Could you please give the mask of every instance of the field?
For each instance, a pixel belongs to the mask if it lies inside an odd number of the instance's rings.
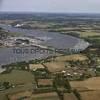
[[[50,92],[52,93],[48,93],[38,94],[32,95],[32,96],[31,100],[59,100],[59,98],[56,92]]]
[[[85,32],[80,32],[80,37],[84,37],[93,36],[100,36],[100,33],[98,32],[87,31]]]
[[[58,95],[54,92],[50,93],[40,94],[41,95],[37,94],[39,95],[34,95],[32,99],[33,100],[60,100]],[[77,100],[73,93],[65,93],[64,96],[64,100]]]
[[[64,100],[77,100],[77,99],[73,93],[65,93],[64,96]]]
[[[33,88],[33,84],[32,83],[28,83],[30,84],[21,85],[14,88],[9,89],[2,92],[1,90],[0,93],[0,100],[8,100],[6,96],[9,94],[12,94],[18,92],[18,93],[23,91],[32,90]]]
[[[78,89],[81,96],[82,100],[99,100],[100,96],[100,77],[93,77],[95,78],[91,78],[84,81],[76,81],[70,82],[72,87]]]
[[[71,82],[71,86],[76,88],[78,87],[82,88],[80,87],[84,88],[83,87],[88,89],[91,90],[100,90],[100,77],[93,77],[95,78],[91,78],[84,81],[75,81]]]
[[[99,97],[100,99],[100,89],[99,91],[97,90],[98,91],[94,91],[82,92],[80,93],[81,95],[82,100],[100,100]]]
[[[59,97],[56,92],[47,93],[37,94],[32,94],[32,91],[25,91],[23,92],[24,91],[17,93],[9,95],[10,100],[18,100],[16,99],[20,100],[17,98],[19,98],[23,97],[27,95],[28,97],[28,99],[26,100],[59,100]]]
[[[6,74],[1,74],[0,77],[0,82],[6,82],[4,81],[9,82],[15,84],[20,84],[33,82],[34,81],[34,77],[31,73],[24,71],[14,70],[10,73]],[[26,76],[28,77],[25,77]]]
[[[68,79],[68,75],[69,77],[69,81],[74,80],[70,82],[72,89],[77,89],[78,92],[83,100],[100,100],[100,77],[93,77],[96,76],[96,67],[100,66],[100,63],[96,64],[99,58],[99,54],[97,49],[99,49],[100,45],[100,16],[96,17],[91,15],[86,17],[87,16],[74,16],[68,15],[70,16],[62,15],[53,15],[52,17],[48,15],[44,16],[38,15],[40,16],[34,15],[30,16],[26,21],[27,16],[23,15],[20,15],[26,18],[23,18],[17,19],[18,14],[12,21],[13,14],[7,17],[12,17],[8,20],[4,19],[5,20],[0,20],[0,24],[1,23],[8,25],[16,26],[18,24],[25,24],[18,28],[27,29],[37,29],[41,31],[57,32],[64,35],[70,35],[76,37],[81,38],[93,45],[96,49],[92,47],[91,46],[91,51],[86,49],[86,51],[78,54],[68,55],[62,55],[55,58],[52,58],[52,57],[42,61],[37,61],[38,64],[35,64],[33,60],[33,64],[30,68],[31,71],[38,68],[47,68],[49,71],[54,73],[59,72],[64,72]],[[33,82],[35,82],[34,77],[31,72],[24,71],[18,70],[14,70],[10,73],[6,74],[1,74],[0,77],[0,82],[9,82],[15,86],[14,88],[10,88],[3,91],[0,91],[0,100],[7,100],[5,96],[9,94],[15,98],[16,98],[21,95],[22,96],[29,96],[28,100],[59,100],[59,97],[56,92],[51,93],[33,94],[29,92],[32,91],[35,86],[34,84],[33,86]],[[64,100],[78,100],[73,93],[65,93],[64,96]],[[51,82],[46,79],[38,79],[39,82],[43,84],[45,83],[46,84]],[[14,33],[6,32],[13,36],[18,36],[22,34],[20,33]],[[75,80],[85,80],[83,81],[73,81]],[[39,72],[40,74],[41,76],[41,72]],[[86,74],[85,78],[84,74]],[[84,75],[83,76],[83,77],[80,76]],[[92,77],[94,78],[89,78]],[[11,99],[14,100],[16,99]]]
[[[6,90],[2,92],[1,90],[0,93],[0,100],[7,100],[6,95],[11,94],[9,93],[14,93],[27,90],[32,90],[33,85],[32,82],[34,82],[34,77],[31,73],[24,71],[14,70],[10,73],[6,74],[1,74],[0,77],[0,82],[5,82],[3,81],[7,82],[11,82],[9,83],[17,85],[15,88],[11,88]]]
[[[44,64],[49,71],[52,72],[57,72],[65,70],[65,66],[66,68],[67,61],[84,61],[88,59],[89,58],[82,54],[74,54],[72,55],[62,56],[56,57],[53,61],[45,63]]]
[[[88,59],[85,55],[79,54],[72,54],[74,55],[65,56],[61,56],[56,58],[55,61],[59,61],[57,62],[61,61],[63,62],[66,61],[75,61],[80,60],[78,61],[83,61]]]
[[[50,72],[54,72],[61,71],[65,69],[65,63],[61,62],[49,62],[51,63],[46,63],[44,64],[49,71]]]

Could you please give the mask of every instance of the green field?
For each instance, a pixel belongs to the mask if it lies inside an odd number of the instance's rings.
[[[16,84],[29,83],[34,81],[34,77],[30,72],[24,71],[14,70],[10,73],[6,74],[1,74],[0,77],[0,82],[6,82],[4,81],[9,82],[13,84]]]
[[[0,77],[0,82],[10,82],[11,84],[15,84],[19,85],[14,88],[11,88],[4,91],[0,91],[0,100],[8,100],[6,96],[7,94],[14,93],[21,91],[24,91],[30,89],[28,90],[32,89],[33,85],[32,82],[34,82],[34,77],[30,72],[24,71],[14,70],[10,73],[6,74],[1,74]]]

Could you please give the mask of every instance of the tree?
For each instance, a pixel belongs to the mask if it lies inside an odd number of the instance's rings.
[[[68,79],[66,79],[65,83],[66,81],[65,86],[67,88],[70,93],[71,89],[71,86]]]
[[[77,90],[75,89],[74,88],[73,92],[77,98],[77,100],[82,100],[81,97],[81,96]]]
[[[3,85],[7,90],[9,87],[9,82],[4,82]]]

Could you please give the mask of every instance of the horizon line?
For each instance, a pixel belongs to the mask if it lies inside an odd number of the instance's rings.
[[[100,12],[40,12],[36,11],[38,12],[28,11],[0,11],[0,13],[15,14],[21,14],[19,13],[24,14],[30,14],[34,13],[41,14],[100,14]]]

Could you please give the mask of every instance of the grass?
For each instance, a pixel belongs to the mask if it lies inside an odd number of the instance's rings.
[[[71,30],[71,28],[69,32],[68,30],[63,32],[62,30],[62,32],[67,35],[68,33],[72,32],[72,33],[76,34],[76,33],[80,35],[81,38],[86,38],[92,36],[100,36],[100,33],[98,32],[97,32],[90,30],[86,30],[83,32],[77,31],[73,31],[73,28],[71,32]]]
[[[34,82],[34,77],[30,72],[24,71],[14,70],[10,73],[6,74],[1,74],[0,77],[0,82],[4,82],[5,81],[9,82],[13,84],[17,84],[18,85],[19,84],[19,86],[17,86],[17,87],[8,89],[2,92],[1,90],[0,93],[0,100],[8,100],[6,96],[8,94],[14,93],[27,90],[32,90],[33,89],[33,85],[32,82]],[[20,85],[23,84],[25,85]]]
[[[95,36],[100,36],[100,35],[99,31],[97,34],[97,32],[87,31],[86,32],[82,32],[78,33],[80,34],[80,37],[84,37]]]
[[[30,73],[26,71],[13,70],[11,73],[5,74],[1,74],[0,77],[0,82],[4,82],[5,81],[15,84],[19,84],[33,82],[34,80],[34,76]]]

